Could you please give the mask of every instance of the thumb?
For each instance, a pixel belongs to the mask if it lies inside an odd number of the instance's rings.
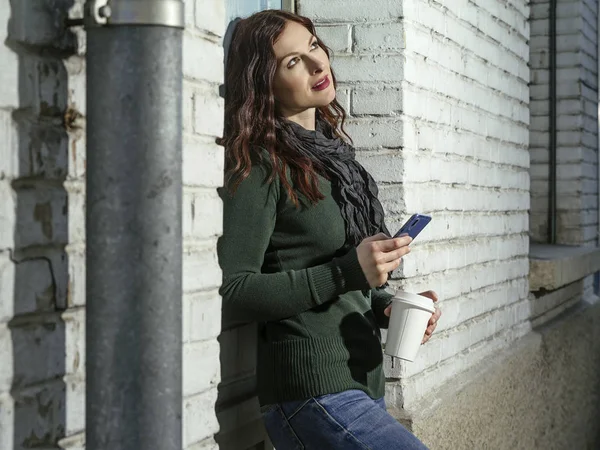
[[[391,315],[392,306],[391,304],[385,308],[384,311],[385,316],[390,317]]]

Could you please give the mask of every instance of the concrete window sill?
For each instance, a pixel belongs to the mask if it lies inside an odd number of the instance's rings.
[[[530,245],[530,270],[529,279],[531,292],[542,290],[553,291],[583,278],[600,270],[600,247],[586,247],[562,245],[539,244],[534,243]]]

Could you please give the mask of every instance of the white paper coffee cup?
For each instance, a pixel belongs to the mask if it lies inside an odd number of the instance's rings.
[[[433,301],[427,297],[403,291],[397,291],[392,300],[392,308],[384,351],[387,355],[409,361],[414,361],[424,336],[428,322],[435,310]]]

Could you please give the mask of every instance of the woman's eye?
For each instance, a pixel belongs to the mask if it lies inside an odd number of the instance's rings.
[[[287,68],[291,68],[295,66],[299,60],[299,58],[298,57],[294,57],[288,62],[287,67]],[[310,49],[313,50],[320,47],[319,46],[318,41],[315,40],[310,46]]]

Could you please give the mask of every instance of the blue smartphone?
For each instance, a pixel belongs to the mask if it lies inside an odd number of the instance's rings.
[[[428,224],[431,220],[430,216],[419,214],[413,214],[393,237],[396,238],[403,234],[407,234],[409,236],[414,240],[417,236]]]

